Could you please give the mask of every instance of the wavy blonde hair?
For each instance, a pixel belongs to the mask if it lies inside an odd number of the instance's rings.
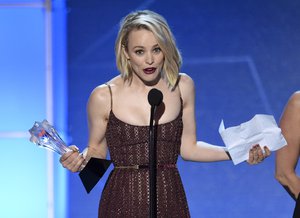
[[[152,11],[146,10],[139,11],[133,12],[129,14],[121,20],[120,27],[117,38],[115,43],[115,47],[116,61],[117,67],[121,74],[124,79],[131,81],[132,77],[133,71],[122,49],[127,49],[128,41],[128,37],[130,32],[135,29],[145,29],[152,32],[156,38],[161,49],[164,55],[164,64],[162,70],[162,76],[166,78],[169,86],[172,88],[175,86],[178,78],[180,68],[182,64],[182,58],[180,53],[176,45],[174,37],[165,19],[160,15]]]

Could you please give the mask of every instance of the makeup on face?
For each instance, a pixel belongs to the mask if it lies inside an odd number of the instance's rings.
[[[133,70],[136,75],[143,80],[149,81],[152,80],[156,80],[159,75],[160,77],[160,72],[162,68],[164,61],[164,56],[153,33],[150,31],[143,29],[134,30],[129,34],[128,39],[128,48],[126,52],[126,57],[130,59],[130,63]]]

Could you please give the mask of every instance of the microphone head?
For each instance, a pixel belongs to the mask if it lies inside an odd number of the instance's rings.
[[[148,94],[148,101],[152,108],[154,106],[159,106],[161,103],[163,99],[163,95],[162,92],[157,89],[154,88],[150,90]]]

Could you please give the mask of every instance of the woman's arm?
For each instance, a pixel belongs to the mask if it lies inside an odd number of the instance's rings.
[[[287,142],[289,144],[276,152],[276,179],[281,183],[291,196],[295,199],[297,198],[300,191],[300,178],[296,174],[295,170],[298,161],[300,149],[300,92],[297,92],[292,95],[287,104],[284,110],[280,121],[280,125],[282,132]]]
[[[102,85],[93,90],[89,98],[87,109],[88,116],[89,138],[87,149],[87,151],[84,156],[74,149],[72,152],[68,152],[61,157],[60,161],[63,166],[73,172],[81,171],[84,167],[90,158],[93,157],[105,159],[107,152],[107,147],[105,137],[105,135],[110,107],[110,96],[108,88],[106,85]],[[70,148],[74,148],[73,146]]]
[[[89,99],[87,108],[88,116],[89,137],[88,146],[87,158],[94,157],[105,159],[107,154],[107,146],[105,136],[107,126],[108,118],[111,107],[111,97],[107,85],[103,85],[96,88],[92,93]]]
[[[181,155],[183,159],[191,161],[209,162],[218,161],[229,160],[230,158],[224,146],[217,146],[201,141],[197,141],[196,136],[195,106],[195,93],[193,80],[188,76],[184,74],[181,77],[179,85],[180,85],[181,94],[183,99],[183,129],[181,149]],[[265,154],[263,154],[262,149],[258,146],[254,146],[250,151],[249,156],[248,163],[252,164],[257,163],[264,159],[265,157],[270,155],[270,152],[268,148],[265,148]]]

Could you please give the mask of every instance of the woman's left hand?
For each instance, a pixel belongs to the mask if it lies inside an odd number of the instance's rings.
[[[266,146],[264,146],[264,152],[261,147],[257,144],[252,147],[249,152],[249,160],[248,158],[247,162],[252,165],[257,164],[261,162],[271,154],[271,153],[268,147]]]

